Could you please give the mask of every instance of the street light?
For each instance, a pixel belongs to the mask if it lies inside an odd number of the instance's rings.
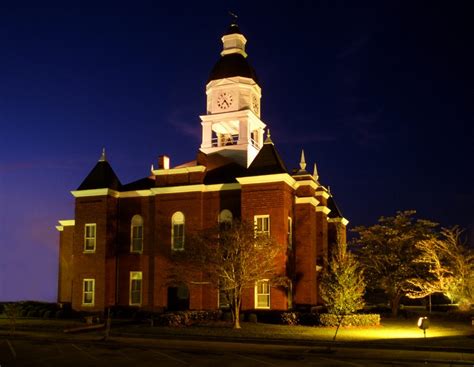
[[[430,328],[429,327],[429,321],[427,317],[420,317],[418,320],[418,327],[423,330],[424,336],[426,339],[426,329]]]

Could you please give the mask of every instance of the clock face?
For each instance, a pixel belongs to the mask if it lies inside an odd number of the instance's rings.
[[[229,92],[223,92],[218,96],[217,101],[217,105],[219,108],[224,110],[227,109],[232,106],[233,102],[233,98],[231,93]]]
[[[258,113],[259,111],[259,105],[257,97],[254,95],[252,98],[252,108],[255,113]]]

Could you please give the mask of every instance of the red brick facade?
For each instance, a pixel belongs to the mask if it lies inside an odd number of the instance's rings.
[[[264,143],[265,123],[260,120],[260,106],[261,90],[254,70],[247,62],[245,49],[246,39],[234,23],[223,38],[223,51],[212,71],[206,86],[207,104],[207,115],[202,117],[203,140],[196,160],[174,168],[169,168],[169,158],[162,156],[151,176],[128,184],[122,185],[103,155],[92,171],[74,193],[75,199],[75,220],[60,221],[60,245],[58,302],[71,303],[75,310],[101,311],[110,306],[134,306],[153,311],[178,307],[194,309],[217,309],[219,301],[218,292],[200,273],[188,274],[186,287],[172,286],[168,279],[173,269],[172,252],[181,246],[184,232],[184,251],[186,251],[186,235],[217,226],[220,213],[225,209],[232,213],[232,217],[251,222],[258,216],[268,216],[270,234],[282,249],[283,255],[276,259],[278,272],[290,280],[288,288],[270,286],[270,301],[266,296],[266,284],[261,292],[267,308],[285,310],[291,307],[310,307],[321,302],[318,296],[318,278],[323,268],[331,245],[344,238],[346,221],[341,215],[327,189],[319,184],[316,170],[312,176],[305,170],[306,164],[302,155],[300,169],[291,175],[279,156],[269,135]],[[256,308],[255,288],[245,289],[242,304],[244,310]],[[133,217],[139,224],[132,226]]]
[[[307,173],[302,182],[298,176],[292,177],[288,174],[268,175],[268,183],[265,176],[259,176],[255,183],[225,184],[219,188],[201,183],[189,186],[191,175],[183,175],[173,178],[173,169],[169,169],[169,175],[156,176],[156,187],[170,189],[166,191],[147,190],[127,192],[84,190],[76,199],[74,225],[66,225],[60,233],[60,268],[58,302],[70,302],[75,310],[100,311],[107,307],[117,305],[130,306],[130,272],[142,272],[140,307],[146,310],[161,310],[169,307],[167,277],[173,264],[171,260],[171,218],[175,212],[182,212],[185,217],[185,234],[217,225],[219,214],[224,208],[230,210],[235,218],[251,220],[257,215],[269,215],[271,236],[285,249],[285,255],[277,259],[279,272],[292,280],[293,295],[282,287],[271,287],[270,309],[286,310],[289,304],[295,306],[312,306],[321,302],[318,296],[318,276],[328,252],[328,246],[336,241],[337,227],[341,228],[338,235],[345,235],[345,226],[342,219],[328,219],[326,203],[327,192],[313,190],[319,184]],[[218,305],[218,291],[203,280],[200,274],[192,274],[193,281],[188,284],[190,309],[216,309]],[[143,248],[141,253],[131,253],[131,223],[133,215],[140,215],[143,219]],[[86,223],[96,223],[96,247],[93,253],[84,252],[85,228]],[[94,302],[90,305],[84,305],[83,279],[95,279]],[[255,308],[255,289],[245,290],[242,306],[243,310]],[[288,241],[289,230],[292,234],[290,247]]]

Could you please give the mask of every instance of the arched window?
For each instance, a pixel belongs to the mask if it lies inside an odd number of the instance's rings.
[[[220,229],[223,230],[229,228],[232,224],[233,216],[231,211],[227,209],[225,209],[220,212],[218,220],[219,222]]]
[[[175,212],[171,219],[171,246],[172,250],[179,251],[184,250],[185,230],[185,215],[181,212]]]
[[[143,218],[139,215],[135,215],[132,217],[131,224],[131,246],[130,250],[131,252],[140,253],[143,251]]]

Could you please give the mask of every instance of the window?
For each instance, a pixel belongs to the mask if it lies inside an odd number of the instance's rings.
[[[185,218],[183,212],[175,212],[172,217],[172,225],[171,244],[172,250],[178,251],[184,250],[185,232],[184,234],[185,226]]]
[[[83,282],[83,299],[82,304],[85,305],[93,306],[94,304],[95,281],[95,280],[96,279],[84,279]]]
[[[291,249],[292,249],[292,218],[290,217],[288,217],[288,221],[287,238],[288,248]]]
[[[132,217],[131,226],[131,247],[130,252],[141,253],[143,250],[143,219],[140,215],[136,215]]]
[[[231,211],[227,209],[225,209],[220,212],[218,220],[220,229],[223,230],[228,229],[232,224],[233,216]]]
[[[270,234],[270,216],[268,215],[256,215],[258,216],[254,216],[255,234],[256,236],[260,235],[264,235],[269,236]]]
[[[130,305],[141,305],[142,297],[142,272],[132,272],[134,271],[130,272],[130,302],[129,300]]]
[[[263,281],[258,281],[256,282],[255,291],[255,308],[258,309],[269,309],[270,307],[270,288],[269,281],[267,280],[261,280]]]
[[[95,252],[96,248],[96,224],[94,223],[92,224],[85,224],[85,235],[84,248],[84,252]]]

